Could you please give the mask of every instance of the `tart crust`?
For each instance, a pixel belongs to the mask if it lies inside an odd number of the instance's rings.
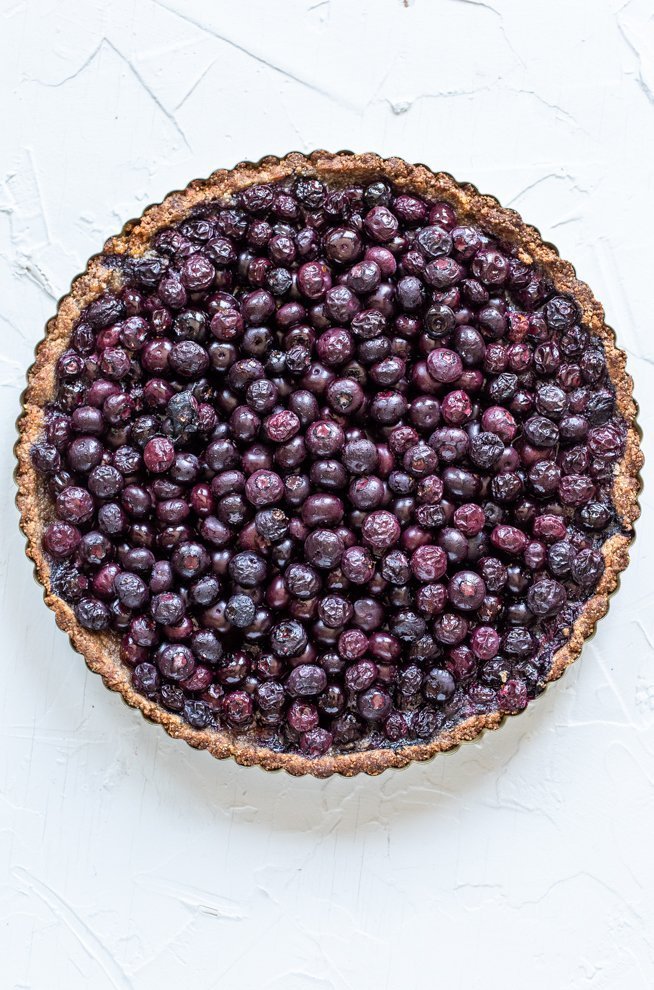
[[[627,374],[625,354],[617,347],[613,330],[605,324],[603,309],[586,284],[577,279],[575,270],[533,226],[525,224],[516,211],[502,207],[494,197],[483,195],[470,183],[458,183],[449,173],[434,173],[422,164],[411,165],[396,157],[384,159],[373,153],[329,152],[319,150],[307,155],[293,152],[282,158],[266,156],[257,163],[243,162],[231,170],[216,170],[208,179],[192,181],[184,190],[170,193],[162,203],[148,207],[140,218],[127,222],[121,234],[107,240],[103,253],[91,258],[84,273],[77,277],[46,328],[46,335],[37,348],[35,361],[29,372],[18,429],[16,481],[20,524],[27,541],[26,554],[34,562],[35,576],[44,588],[44,600],[90,669],[101,676],[105,685],[169,734],[220,759],[232,757],[241,765],[258,765],[267,770],[283,769],[295,776],[308,774],[323,778],[336,773],[347,777],[362,773],[375,775],[390,767],[401,768],[414,761],[424,761],[479,736],[485,730],[498,728],[507,716],[497,712],[471,717],[428,742],[388,748],[330,754],[313,759],[295,753],[277,752],[228,731],[194,729],[181,718],[137,693],[131,685],[128,668],[120,662],[118,636],[90,633],[77,622],[71,607],[52,590],[50,565],[40,546],[44,527],[52,517],[51,503],[30,458],[31,445],[42,435],[44,410],[55,394],[55,366],[83,309],[106,289],[120,288],[120,272],[104,263],[107,255],[143,255],[156,232],[183,219],[191,208],[211,199],[228,199],[253,183],[275,182],[299,175],[318,178],[334,186],[386,178],[401,189],[453,204],[462,220],[477,223],[517,250],[520,260],[538,265],[549,275],[558,291],[572,295],[582,309],[584,323],[604,344],[609,375],[616,392],[616,407],[627,428],[625,452],[616,466],[612,497],[622,531],[608,538],[602,549],[606,569],[594,594],[585,602],[566,643],[555,652],[547,681],[557,680],[580,653],[585,640],[594,633],[597,621],[608,611],[609,597],[618,585],[620,572],[628,565],[634,523],[639,515],[640,470],[643,463],[631,377]]]

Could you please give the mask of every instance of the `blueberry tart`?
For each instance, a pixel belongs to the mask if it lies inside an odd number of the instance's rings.
[[[213,756],[301,775],[375,773],[434,756],[520,712],[573,662],[607,606],[627,559],[638,509],[640,450],[631,380],[599,304],[568,263],[513,211],[450,176],[394,158],[320,151],[242,164],[173,193],[106,243],[58,306],[29,375],[17,446],[20,519],[46,602],[91,669],[149,719]]]

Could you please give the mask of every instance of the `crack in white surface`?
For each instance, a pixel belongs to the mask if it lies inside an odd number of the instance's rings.
[[[574,115],[558,104],[546,98],[534,90],[525,88],[511,90],[517,95],[525,95],[535,100],[548,109],[553,110],[563,119],[568,123],[578,128],[580,127],[579,122]]]
[[[532,90],[526,89],[519,89],[503,84],[499,79],[497,83],[481,84],[473,88],[454,87],[437,91],[425,92],[412,97],[406,97],[402,99],[386,96],[376,99],[371,99],[370,103],[386,103],[395,115],[401,115],[412,109],[416,105],[424,101],[436,100],[440,101],[452,99],[469,98],[496,91],[497,87],[501,85],[506,93],[519,97],[527,97],[556,112],[559,118],[579,130],[579,124],[575,117],[559,105],[547,100]],[[456,3],[463,0],[455,0]]]
[[[540,176],[529,183],[512,196],[506,203],[507,206],[512,206],[527,193],[530,192],[544,183],[552,179],[564,182],[569,184],[570,189],[584,196],[588,196],[588,190],[581,188],[573,175],[569,173],[562,172],[550,171]]]
[[[211,892],[199,889],[183,883],[145,874],[139,874],[134,878],[136,883],[143,888],[166,897],[172,898],[195,911],[205,914],[220,920],[241,921],[246,917],[237,903],[226,898],[217,896]]]
[[[492,88],[489,84],[469,89],[454,88],[440,91],[422,93],[410,98],[399,99],[385,96],[375,102],[380,102],[388,105],[393,114],[398,115],[404,114],[423,101],[456,99],[475,96],[483,92],[489,92]]]
[[[462,5],[480,9],[489,13],[498,18],[498,25],[501,33],[507,46],[522,67],[526,69],[526,63],[520,54],[514,47],[508,36],[505,25],[504,16],[502,12],[490,4],[481,0],[451,0],[451,1]]]
[[[616,18],[616,24],[619,32],[629,50],[635,58],[636,62],[636,68],[634,75],[638,86],[645,96],[648,102],[654,106],[654,90],[647,80],[644,71],[644,61],[642,52],[621,19],[619,15]],[[630,5],[625,4],[621,11]]]
[[[98,44],[81,65],[77,67],[73,73],[53,83],[38,79],[32,80],[45,87],[57,89],[69,82],[80,77],[101,55],[104,48],[112,52],[127,69],[159,110],[169,122],[183,142],[188,151],[192,151],[191,147],[184,131],[177,120],[173,112],[168,109],[140,73],[130,58],[123,53],[108,37],[102,37]]]
[[[320,96],[329,99],[335,99],[334,94],[317,84],[298,75],[286,67],[279,64],[271,58],[255,51],[236,40],[225,35],[212,26],[198,19],[186,12],[169,5],[159,0],[151,0],[155,5],[187,22],[203,33],[207,34],[257,63]],[[353,107],[352,103],[347,100],[338,100],[345,106]]]
[[[483,9],[495,15],[501,20],[502,16],[501,12],[491,5],[481,0],[452,0],[452,2]]]
[[[22,341],[31,346],[33,345],[33,341],[27,336],[18,323],[13,322],[11,319],[4,314],[0,313],[0,322],[5,323],[7,327],[21,339]],[[23,372],[25,368],[21,365]]]
[[[58,296],[51,284],[49,277],[36,262],[30,259],[17,259],[16,269],[19,275],[22,274],[46,295],[49,300],[56,303]]]
[[[197,89],[214,67],[216,64],[217,60],[213,60],[203,71],[194,82],[190,88],[175,106],[175,110],[181,109],[193,95]]]
[[[49,908],[57,922],[64,926],[75,938],[92,962],[96,964],[114,990],[133,990],[133,985],[111,954],[88,925],[80,916],[56,891],[25,868],[17,867],[12,870],[12,876],[22,889],[34,895]]]

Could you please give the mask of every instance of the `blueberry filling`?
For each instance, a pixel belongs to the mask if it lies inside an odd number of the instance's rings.
[[[278,750],[317,755],[429,740],[472,715],[519,712],[543,689],[554,655],[603,573],[602,543],[619,528],[610,492],[625,438],[601,343],[583,325],[576,301],[556,292],[547,277],[443,202],[431,203],[376,180],[365,187],[328,188],[316,179],[300,178],[291,183],[251,186],[229,203],[207,202],[178,224],[156,234],[146,255],[112,260],[124,288],[101,295],[84,310],[56,367],[56,392],[31,458],[51,498],[52,514],[42,537],[55,588],[88,631],[115,631],[135,689],[198,729],[226,729]]]

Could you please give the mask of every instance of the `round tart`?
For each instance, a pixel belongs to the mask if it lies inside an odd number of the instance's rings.
[[[46,602],[90,668],[133,707],[191,745],[244,764],[316,775],[372,773],[430,758],[519,713],[577,658],[625,568],[638,509],[640,454],[631,379],[599,304],[568,263],[513,211],[451,177],[395,158],[320,151],[241,164],[172,194],[107,242],[61,302],[29,374],[17,450],[20,519]]]

